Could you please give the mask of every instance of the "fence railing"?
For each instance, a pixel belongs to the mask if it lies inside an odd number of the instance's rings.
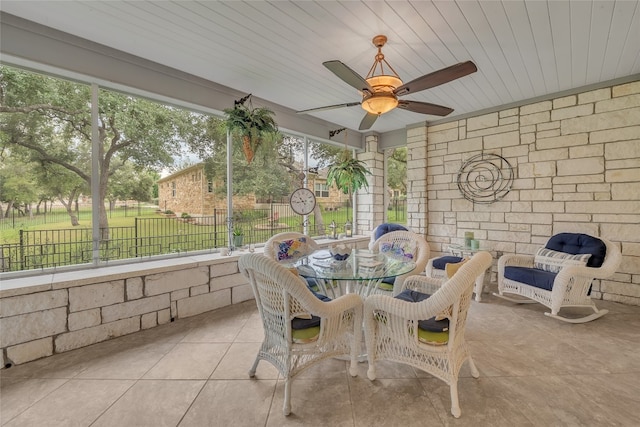
[[[214,215],[209,216],[185,218],[167,217],[161,218],[136,218],[133,227],[112,227],[100,230],[102,238],[99,243],[99,258],[101,262],[192,251],[211,250],[217,248],[230,246],[226,211],[216,210]],[[62,229],[60,230],[19,230],[19,242],[0,245],[0,271],[5,272],[39,269],[89,263],[93,262],[93,241],[90,229]],[[299,217],[293,215],[285,217],[274,215],[274,209],[257,209],[249,211],[234,213],[234,226],[240,227],[244,232],[242,245],[264,242],[277,233],[288,231],[304,231]],[[324,234],[324,227],[310,224],[307,232],[313,236]]]
[[[210,216],[183,218],[169,217],[135,218],[133,227],[112,227],[100,230],[99,260],[103,262],[183,252],[209,250],[234,245],[229,240],[229,234],[226,210],[219,209]],[[51,230],[18,230],[18,242],[0,244],[0,272],[30,270],[93,263],[93,240],[90,229],[71,228]],[[233,226],[239,226],[243,231],[242,245],[264,242],[277,233],[288,231],[305,231],[301,216],[295,215],[288,204],[273,204],[268,209],[253,209],[233,212]],[[324,222],[316,224],[314,216],[310,214],[306,232],[313,237],[329,234],[328,223],[335,219],[340,234],[347,217],[347,209],[342,208],[336,211],[323,212]],[[395,210],[396,220],[406,216],[405,200],[393,200],[388,209]]]

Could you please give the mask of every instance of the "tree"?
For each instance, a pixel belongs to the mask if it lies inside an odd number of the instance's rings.
[[[407,151],[406,146],[402,148],[397,148],[393,150],[389,158],[387,176],[388,176],[388,180],[387,184],[390,189],[399,190],[402,194],[406,194],[407,184]]]
[[[123,166],[115,171],[112,175],[108,185],[107,197],[110,201],[111,209],[116,200],[126,200],[151,201],[153,194],[153,187],[160,175],[155,172],[140,168],[129,162],[125,162]]]
[[[30,150],[33,159],[43,165],[58,165],[78,176],[89,186],[91,181],[90,161],[77,164],[78,153],[90,153],[92,132],[90,108],[91,92],[89,86],[0,66],[0,142],[7,147],[18,146]],[[129,161],[141,167],[160,167],[172,164],[172,156],[180,150],[180,136],[188,131],[190,122],[190,112],[143,99],[106,90],[99,90],[99,118],[98,122],[99,194],[91,196],[98,197],[100,206],[99,219],[104,238],[108,238],[108,221],[104,204],[107,194],[109,180],[115,170],[123,166],[125,161]]]
[[[288,140],[279,133],[264,134],[260,149],[256,152],[250,164],[246,159],[241,138],[232,137],[233,185],[233,195],[248,195],[252,194],[259,198],[278,197],[289,194],[292,184],[292,171],[296,169],[294,165],[285,142]],[[203,160],[205,165],[205,172],[207,179],[217,183],[215,190],[222,198],[226,193],[227,155],[227,141],[225,124],[220,120],[210,116],[201,115],[192,117],[193,129],[188,133],[184,134],[185,141],[190,150]]]
[[[0,202],[5,203],[7,207],[5,211],[0,213],[0,217],[9,217],[11,210],[26,206],[38,200],[37,189],[34,178],[24,171],[31,169],[32,165],[27,163],[17,162],[13,163],[3,162],[0,166]]]

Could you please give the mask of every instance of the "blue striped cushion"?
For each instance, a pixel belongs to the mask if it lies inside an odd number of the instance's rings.
[[[574,255],[568,253],[560,252],[545,248],[541,248],[537,252],[534,259],[534,268],[540,269],[548,272],[557,273],[565,266],[585,266],[592,254],[578,254]]]

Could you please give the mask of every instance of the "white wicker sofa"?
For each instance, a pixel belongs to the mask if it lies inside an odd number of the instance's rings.
[[[579,233],[560,233],[551,237],[545,246],[534,255],[509,254],[501,256],[498,262],[498,291],[495,295],[507,300],[518,303],[540,303],[552,310],[545,315],[572,323],[582,323],[594,320],[606,314],[609,310],[598,310],[590,295],[593,279],[603,279],[612,276],[620,264],[622,258],[619,247],[606,239]],[[558,314],[562,307],[580,307],[591,308],[595,313],[579,318],[569,318]],[[513,298],[504,294],[512,294],[527,298]]]

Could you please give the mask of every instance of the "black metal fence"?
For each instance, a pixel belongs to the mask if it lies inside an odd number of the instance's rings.
[[[151,218],[136,218],[133,227],[112,227],[100,230],[102,238],[99,244],[99,258],[102,262],[132,258],[147,257],[156,255],[213,249],[221,247],[233,246],[235,242],[229,242],[227,211],[217,210],[211,216],[180,218],[173,217]],[[4,272],[39,269],[79,264],[92,263],[93,257],[91,229],[39,230],[19,230],[19,242],[0,245],[0,271]],[[284,212],[278,215],[282,208],[260,209],[234,212],[233,225],[243,230],[242,245],[264,242],[274,235],[286,231],[304,231],[301,217]],[[324,234],[324,227],[316,227],[313,221],[308,226],[308,233],[313,236]]]
[[[242,229],[242,243],[229,241],[229,226],[226,210],[215,210],[212,216],[177,218],[173,216],[144,218],[135,217],[133,227],[111,227],[100,231],[99,260],[103,262],[193,251],[211,250],[222,247],[239,246],[264,242],[277,233],[288,231],[304,231],[303,218],[293,213],[288,204],[271,203],[268,208],[233,211],[233,226]],[[17,242],[0,244],[0,272],[22,271],[72,265],[93,263],[93,240],[90,228],[70,228],[55,230],[41,230],[19,229]],[[338,226],[338,233],[343,233],[342,229],[350,210],[346,208],[330,211],[322,211],[323,221],[316,223],[314,215],[308,216],[307,233],[312,236],[322,236],[330,232],[328,225],[333,219]],[[390,221],[400,221],[406,217],[406,200],[393,200],[388,207]]]

